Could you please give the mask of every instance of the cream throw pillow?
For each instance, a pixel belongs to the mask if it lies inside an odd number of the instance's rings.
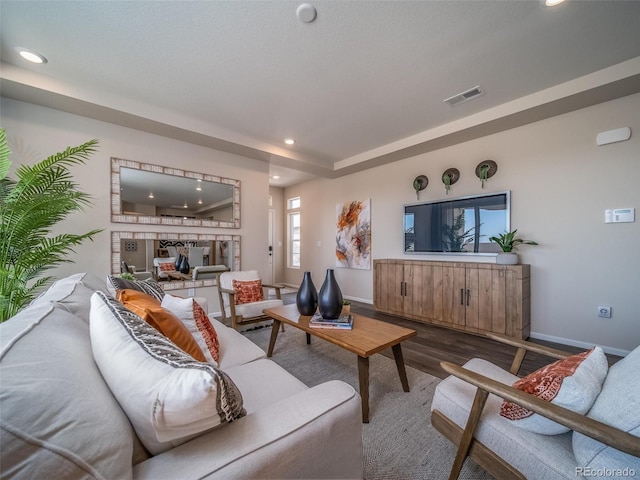
[[[200,433],[244,416],[246,412],[243,407],[241,393],[229,377],[222,371],[207,363],[196,361],[155,329],[114,299],[97,291],[91,298],[90,328],[93,356],[107,384],[127,415],[144,446],[155,455],[187,441]]]
[[[204,354],[208,362],[218,367],[220,347],[216,331],[203,309],[193,298],[183,298],[166,294],[161,303],[162,307],[168,310],[179,319],[187,328]]]
[[[540,369],[522,378],[514,383],[514,387],[557,405],[582,414],[588,412],[601,391],[602,384],[608,372],[608,362],[603,351],[599,346],[594,349],[559,360]],[[501,407],[500,415],[508,419],[514,425],[537,434],[553,435],[567,432],[571,429],[546,418],[512,402],[504,401]]]

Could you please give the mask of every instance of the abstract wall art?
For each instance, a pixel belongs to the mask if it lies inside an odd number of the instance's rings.
[[[341,267],[357,269],[371,269],[371,231],[370,208],[371,199],[359,201],[348,201],[342,204],[336,205],[337,221],[336,246],[336,266]]]

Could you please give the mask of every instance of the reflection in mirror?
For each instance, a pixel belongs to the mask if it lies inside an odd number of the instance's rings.
[[[112,172],[111,189],[113,222],[236,228],[240,227],[240,182],[236,180],[132,161],[112,158]]]
[[[158,233],[154,232],[112,232],[112,274],[118,274],[127,270],[139,279],[153,278],[160,282],[165,290],[183,289],[216,285],[216,273],[223,271],[240,269],[240,235],[234,235]],[[175,265],[178,255],[186,256],[190,270],[181,272],[163,264]]]

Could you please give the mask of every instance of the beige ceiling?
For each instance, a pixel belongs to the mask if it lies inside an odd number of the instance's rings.
[[[640,1],[569,1],[557,7],[547,8],[542,1],[314,1],[318,19],[306,24],[296,18],[296,9],[303,1],[0,1],[2,95],[239,154],[269,163],[269,173],[282,175],[273,185],[287,186],[316,175],[332,178],[640,91]],[[452,108],[442,100],[479,84],[486,94]],[[49,59],[45,65],[26,64],[14,50],[19,46],[38,50]],[[286,136],[297,139],[293,148],[283,144]]]

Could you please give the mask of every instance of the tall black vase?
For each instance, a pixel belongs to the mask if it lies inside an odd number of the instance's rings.
[[[318,305],[319,311],[323,318],[330,319],[335,319],[339,317],[341,313],[343,300],[342,294],[338,284],[335,278],[333,269],[328,269],[326,275],[324,282],[320,290],[318,298]]]
[[[301,315],[310,316],[315,313],[318,303],[318,293],[312,280],[311,272],[304,272],[303,279],[296,295],[296,303],[298,310]]]
[[[187,274],[188,274],[190,270],[190,267],[187,256],[183,256],[180,265],[179,269],[180,273]]]
[[[176,271],[180,271],[180,267],[182,262],[183,256],[182,254],[179,254],[176,259],[174,265]]]

